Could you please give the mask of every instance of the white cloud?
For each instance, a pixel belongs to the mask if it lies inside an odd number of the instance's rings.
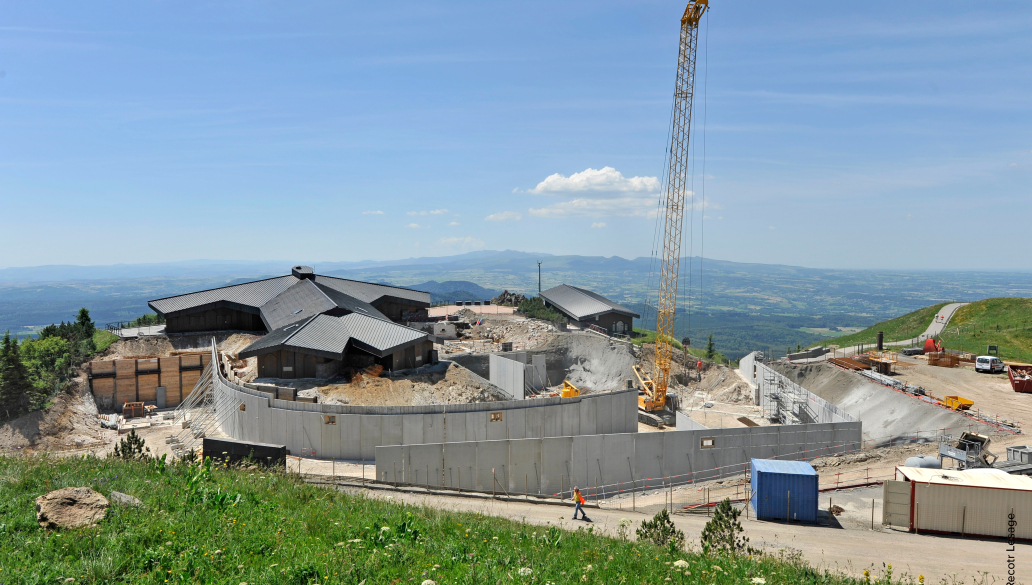
[[[469,236],[465,237],[450,237],[442,238],[438,241],[441,245],[449,247],[458,247],[464,249],[481,249],[486,245],[482,240]]]
[[[604,222],[594,222],[591,224],[591,228],[606,228],[607,224]]]
[[[650,193],[657,192],[660,188],[660,180],[656,177],[625,177],[617,170],[608,166],[601,169],[590,169],[567,176],[556,173],[547,177],[527,193],[559,195],[571,193],[590,192],[615,194],[638,193]]]
[[[410,223],[409,225],[408,223],[405,227],[413,229],[420,229],[421,226],[419,224],[415,223]]]
[[[522,215],[516,212],[508,211],[488,215],[484,220],[491,221],[516,221],[522,219]]]
[[[364,215],[384,215],[384,212],[379,210],[374,210],[376,211],[365,211],[361,213]]]
[[[657,202],[657,197],[654,195],[648,198],[636,197],[629,197],[614,199],[577,199],[558,203],[538,209],[531,208],[529,212],[532,216],[543,217],[561,218],[579,216],[597,217],[626,216],[655,217],[658,211]]]
[[[455,221],[453,221],[448,224],[450,226],[456,226],[460,225],[459,222]]]
[[[438,215],[447,213],[448,209],[438,209],[428,212],[433,215]]]
[[[769,226],[769,230],[773,230],[772,231],[776,229],[774,226]]]
[[[449,211],[446,209],[434,209],[436,210],[425,211],[427,210],[419,211],[411,211],[407,212],[407,215],[412,216],[425,216],[429,214],[432,215],[439,215],[447,213]]]

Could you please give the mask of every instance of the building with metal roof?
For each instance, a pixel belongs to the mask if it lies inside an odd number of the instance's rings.
[[[300,321],[317,314],[327,313],[341,315],[355,312],[402,322],[425,320],[430,303],[430,293],[391,286],[317,275],[309,266],[294,266],[289,275],[190,293],[149,301],[148,305],[157,313],[165,316],[167,333],[214,331],[219,330],[272,331],[290,323]]]
[[[611,333],[628,334],[632,331],[633,319],[641,316],[625,307],[589,290],[563,284],[540,293],[546,307],[555,309],[568,317],[573,324],[582,327],[594,325]]]
[[[165,317],[167,333],[227,330],[263,331],[268,334],[239,353],[241,358],[258,357],[258,377],[291,378],[326,378],[339,371],[342,366],[363,367],[378,363],[390,370],[417,367],[432,360],[433,342],[427,333],[399,324],[403,322],[426,320],[431,294],[402,288],[318,275],[308,266],[294,266],[289,275],[149,301],[149,306]]]

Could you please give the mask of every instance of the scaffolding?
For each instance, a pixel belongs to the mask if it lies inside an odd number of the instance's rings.
[[[233,393],[224,391],[226,383],[219,368],[219,360],[214,337],[211,343],[211,359],[190,394],[173,412],[173,427],[179,425],[180,431],[167,437],[166,442],[177,457],[181,457],[190,451],[194,451],[203,438],[213,432],[221,430],[222,424],[232,411],[243,407],[243,403],[233,397]]]

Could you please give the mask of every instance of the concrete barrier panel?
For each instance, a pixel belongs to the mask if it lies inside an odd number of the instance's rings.
[[[470,442],[443,443],[443,450],[447,475],[450,481],[449,486],[471,491],[475,488],[474,475],[475,464],[477,459],[477,443]]]
[[[527,438],[526,429],[526,414],[528,409],[514,409],[505,412],[506,420],[507,438],[512,440]]]
[[[630,490],[632,462],[635,455],[634,434],[610,434],[602,436],[604,457],[601,462],[603,478],[608,494],[613,491]],[[626,486],[617,485],[611,488],[610,485],[627,482]]]
[[[428,480],[430,487],[441,487],[442,463],[444,455],[442,444],[426,444],[422,445],[407,445],[407,457],[406,468],[404,472],[405,482],[417,485],[427,485]]]
[[[567,491],[571,489],[569,466],[572,453],[573,437],[553,437],[541,440],[542,478],[542,492],[547,495],[558,494],[561,488]]]
[[[423,443],[444,443],[444,414],[431,413],[431,414],[416,415],[422,417],[423,433]]]
[[[456,413],[454,412],[443,415],[443,431],[445,435],[445,442],[462,442],[470,440],[467,435],[466,414],[460,412]]]
[[[401,469],[403,468],[407,455],[406,446],[382,446],[375,448],[374,458],[376,463],[377,475],[378,480],[393,483],[401,480]]]
[[[383,443],[381,435],[381,416],[373,415],[358,415],[360,420],[361,434],[361,442],[362,458],[366,460],[373,460],[375,457],[375,448]]]
[[[394,417],[392,418],[400,418],[402,423],[402,436],[399,444],[411,445],[424,443],[423,434],[424,436],[424,423],[422,414],[407,414]]]
[[[653,487],[662,485],[663,470],[662,465],[663,433],[640,433],[635,438],[635,456],[633,460],[635,473],[640,486]]]
[[[511,464],[508,489],[510,493],[525,494],[529,488],[530,493],[538,493],[538,473],[541,461],[541,441],[534,439],[525,439],[510,442],[510,450],[509,457]]]
[[[497,479],[498,485],[505,486],[505,479],[507,475],[508,447],[508,441],[487,441],[479,442],[477,446],[477,454],[474,472],[478,491],[492,492],[493,481]],[[491,469],[495,470],[493,474]]]

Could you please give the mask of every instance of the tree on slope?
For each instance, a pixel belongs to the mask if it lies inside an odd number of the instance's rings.
[[[715,356],[715,348],[712,334],[709,334],[708,341],[706,347],[706,358],[709,360],[713,360]]]
[[[19,355],[19,348],[17,339],[12,339],[9,331],[4,334],[0,346],[0,407],[4,416],[9,419],[16,417],[23,413],[28,405],[26,392],[29,386],[25,367]]]

